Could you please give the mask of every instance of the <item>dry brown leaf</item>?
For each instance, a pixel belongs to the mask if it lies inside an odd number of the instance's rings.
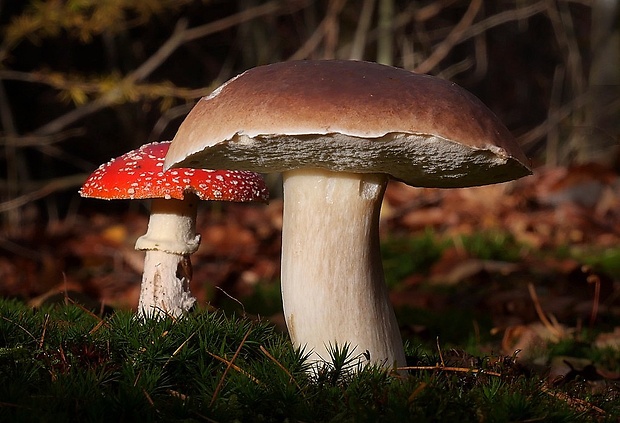
[[[520,350],[519,357],[526,359],[533,359],[542,351],[547,351],[547,343],[556,343],[564,337],[569,335],[570,329],[563,325],[556,325],[551,329],[542,323],[537,322],[526,325],[520,325],[508,327],[505,331],[502,341],[502,351],[509,355]]]

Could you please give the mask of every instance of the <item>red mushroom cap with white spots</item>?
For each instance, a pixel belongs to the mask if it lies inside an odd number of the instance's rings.
[[[183,200],[186,192],[192,192],[202,200],[234,201],[238,202],[268,201],[268,190],[262,177],[258,173],[247,171],[212,170],[185,168],[177,168],[164,172],[163,167],[165,157],[170,145],[170,141],[147,144],[110,161],[102,165],[90,175],[81,188],[80,195],[84,197],[103,199],[126,199],[171,198]]]

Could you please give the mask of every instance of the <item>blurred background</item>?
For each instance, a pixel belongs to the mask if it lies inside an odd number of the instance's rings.
[[[228,79],[251,67],[286,60],[335,58],[376,61],[451,80],[471,91],[493,110],[517,138],[534,165],[535,175],[515,183],[469,190],[419,190],[394,183],[388,189],[382,220],[386,272],[398,306],[441,309],[447,300],[438,294],[420,293],[419,284],[431,280],[451,284],[474,279],[473,286],[512,275],[522,284],[535,281],[553,295],[549,282],[561,283],[562,293],[575,283],[583,290],[581,315],[592,319],[591,274],[599,278],[599,302],[603,282],[609,306],[618,303],[620,218],[619,182],[620,158],[620,8],[618,0],[318,0],[0,0],[0,295],[27,299],[36,305],[57,293],[76,292],[99,304],[135,308],[143,256],[132,249],[136,238],[146,231],[147,202],[82,200],[76,193],[84,180],[97,166],[147,142],[172,139],[180,123],[198,99]],[[277,317],[281,207],[278,177],[268,177],[273,199],[269,206],[204,204],[198,225],[204,239],[195,259],[194,292],[202,303],[220,306],[234,298],[234,306]],[[504,327],[536,317],[528,290],[504,292],[505,298],[481,308],[510,315],[508,319],[495,318],[493,325]],[[413,325],[403,330],[418,334],[428,329]],[[560,259],[543,255],[550,249],[561,252]]]

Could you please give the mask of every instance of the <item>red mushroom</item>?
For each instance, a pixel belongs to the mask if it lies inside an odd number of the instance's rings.
[[[146,251],[138,312],[143,317],[155,317],[162,312],[174,316],[179,316],[190,309],[195,302],[189,290],[189,283],[191,279],[191,262],[189,256],[199,248],[200,236],[195,230],[198,199],[241,202],[256,201],[268,201],[268,192],[263,179],[259,174],[247,171],[205,170],[182,168],[163,172],[163,163],[171,142],[149,143],[101,166],[91,174],[80,190],[80,196],[107,200],[118,199],[152,199],[151,213],[147,233],[137,240],[135,249]]]

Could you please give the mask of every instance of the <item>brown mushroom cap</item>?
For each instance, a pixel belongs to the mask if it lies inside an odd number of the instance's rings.
[[[267,201],[268,191],[261,175],[248,171],[209,170],[197,169],[173,169],[164,173],[163,166],[165,157],[170,145],[170,141],[146,144],[137,149],[122,155],[101,166],[90,175],[81,188],[80,196],[101,199],[136,199],[159,198],[183,200],[186,192],[192,192],[202,200],[214,200],[244,202],[249,201]]]
[[[441,79],[375,63],[333,60],[284,62],[251,69],[227,82],[197,104],[180,127],[167,156],[166,166],[244,169],[265,172],[281,171],[304,167],[317,167],[340,171],[367,173],[386,173],[411,185],[444,187],[478,185],[506,181],[530,174],[526,158],[513,136],[491,111],[475,97],[455,84]]]

